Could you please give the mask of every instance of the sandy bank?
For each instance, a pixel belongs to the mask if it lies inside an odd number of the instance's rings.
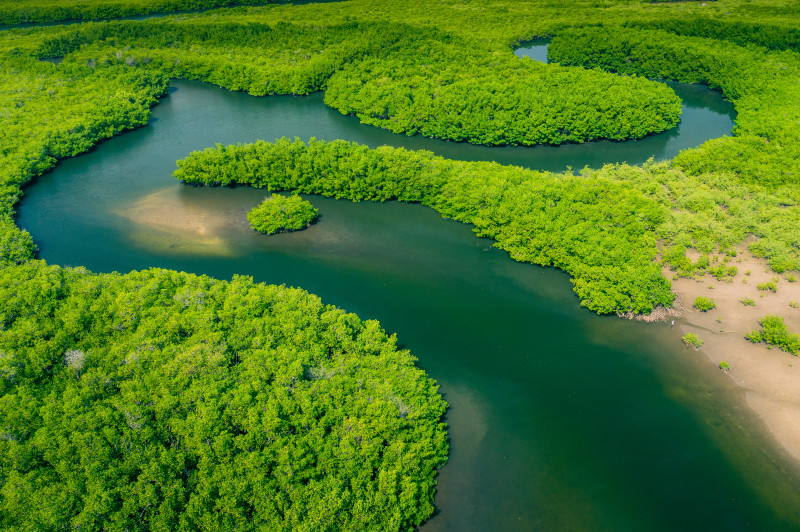
[[[682,317],[675,319],[674,329],[678,338],[689,332],[697,334],[705,342],[700,349],[716,367],[724,360],[730,364],[729,377],[744,390],[748,404],[758,415],[781,446],[800,463],[800,357],[763,344],[754,345],[743,337],[745,333],[759,328],[758,320],[769,314],[783,316],[790,331],[800,333],[800,309],[791,307],[790,302],[800,302],[800,276],[795,272],[798,282],[788,282],[786,273],[779,275],[771,271],[764,260],[755,258],[747,252],[741,252],[729,264],[737,266],[738,272],[730,282],[720,281],[709,275],[696,279],[679,279],[673,281],[673,289],[678,295],[678,304],[683,306],[685,311]],[[712,297],[717,308],[705,313],[691,308],[697,296]],[[778,277],[777,293],[757,290],[757,285]],[[746,306],[739,301],[744,298],[755,300],[755,306]],[[671,277],[672,273],[665,270],[665,276]]]

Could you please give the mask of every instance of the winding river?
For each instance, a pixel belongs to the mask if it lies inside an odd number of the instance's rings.
[[[170,176],[176,160],[212,144],[291,137],[353,140],[373,146],[384,144],[429,149],[447,157],[500,162],[554,170],[620,161],[640,163],[650,157],[669,158],[682,149],[731,132],[733,108],[716,94],[699,87],[677,87],[685,101],[683,120],[678,130],[633,142],[562,146],[558,148],[488,148],[396,135],[363,125],[322,105],[322,96],[257,98],[194,82],[173,81],[170,95],[154,108],[150,125],[105,142],[90,153],[64,161],[26,188],[17,223],[32,233],[48,263],[83,266],[99,272],[165,267],[228,279],[235,274],[251,275],[258,281],[302,287],[331,303],[380,322],[419,358],[419,364],[439,382],[450,407],[451,458],[438,477],[437,514],[422,528],[426,531],[603,530],[782,530],[800,528],[800,475],[744,407],[740,391],[702,356],[683,350],[666,324],[647,325],[593,314],[580,307],[565,273],[514,262],[488,240],[476,238],[467,225],[452,222],[419,205],[356,203],[313,197],[322,219],[307,231],[266,237],[249,230],[244,214],[264,197],[265,191],[242,188],[194,188],[181,185]]]

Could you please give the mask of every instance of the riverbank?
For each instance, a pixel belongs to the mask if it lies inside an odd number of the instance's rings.
[[[744,390],[747,404],[763,421],[770,433],[785,450],[800,464],[800,358],[765,344],[754,344],[745,339],[745,333],[760,328],[758,320],[769,314],[783,316],[789,331],[800,332],[800,310],[789,305],[793,302],[800,302],[800,282],[789,282],[791,273],[779,275],[769,269],[765,260],[756,258],[746,251],[737,254],[730,264],[737,267],[737,274],[729,281],[720,281],[709,275],[691,279],[685,278],[673,280],[672,288],[678,295],[677,306],[685,309],[681,318],[675,319],[674,331],[678,337],[692,332],[705,342],[699,350],[717,367],[724,361],[731,365],[727,375]],[[713,298],[717,308],[702,313],[691,306],[697,296]],[[758,283],[766,283],[777,278],[777,292],[757,289]],[[752,299],[756,305],[744,305],[741,299]],[[672,276],[671,272],[665,270],[665,275]]]

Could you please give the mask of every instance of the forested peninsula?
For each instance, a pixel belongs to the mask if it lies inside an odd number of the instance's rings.
[[[114,529],[151,530],[411,530],[433,515],[437,470],[447,461],[446,406],[435,384],[375,321],[364,321],[301,290],[259,284],[244,276],[225,281],[162,269],[105,275],[37,260],[36,236],[17,227],[14,212],[27,184],[59,163],[125,131],[147,125],[152,107],[168,94],[170,78],[198,80],[258,96],[324,93],[324,104],[365,124],[400,133],[491,146],[634,140],[679,125],[681,101],[660,79],[708,84],[736,106],[734,136],[713,139],[670,160],[553,173],[497,164],[454,161],[426,152],[317,139],[266,139],[250,144],[207,147],[178,161],[175,177],[191,185],[243,185],[347,199],[422,203],[449,218],[466,223],[518,261],[560,268],[569,275],[581,305],[596,313],[645,316],[676,304],[670,280],[710,273],[721,281],[737,275],[733,259],[741,248],[766,261],[776,275],[800,270],[800,5],[780,0],[696,2],[432,2],[374,0],[247,7],[258,2],[140,0],[136,2],[13,0],[0,8],[0,23],[89,20],[160,12],[225,8],[153,18],[0,30],[0,526],[8,530]],[[536,37],[550,37],[549,66],[513,56],[515,45]]]

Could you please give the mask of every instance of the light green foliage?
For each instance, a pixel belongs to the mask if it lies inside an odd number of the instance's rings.
[[[800,307],[800,303],[799,303],[796,301],[791,301],[789,304],[790,307],[793,308],[798,308]]]
[[[480,144],[556,144],[604,138],[615,139],[637,138],[678,125],[681,101],[667,86],[643,79],[615,76],[596,71],[547,66],[448,34],[399,24],[375,24],[353,23],[319,26],[280,23],[275,25],[235,24],[192,19],[178,21],[120,22],[92,25],[61,31],[40,49],[41,56],[71,55],[70,60],[100,65],[125,64],[167,72],[172,76],[202,80],[257,95],[281,93],[304,94],[326,88],[325,102],[345,114],[356,114],[362,122],[383,127],[399,133],[416,134]],[[231,62],[230,46],[237,46],[236,59]]]
[[[560,268],[571,274],[574,287],[583,305],[599,313],[626,312],[648,313],[657,305],[670,306],[674,298],[655,261],[656,248],[653,230],[664,217],[664,210],[642,194],[602,177],[559,175],[531,171],[490,163],[467,163],[447,160],[424,151],[410,151],[388,147],[373,149],[343,141],[324,142],[312,139],[309,143],[282,139],[274,143],[263,142],[210,148],[179,161],[174,177],[192,184],[221,185],[239,184],[363,201],[399,200],[422,203],[455,220],[474,224],[477,235],[492,238],[516,260]]]
[[[773,280],[766,282],[757,284],[757,289],[760,291],[766,291],[768,290],[774,293],[777,293],[777,284],[775,280]]]
[[[0,4],[0,24],[15,24],[33,22],[45,22],[80,19],[85,20],[112,18],[163,12],[204,9],[233,5],[256,5],[282,2],[274,0],[114,0],[7,0]]]
[[[745,47],[717,40],[679,36],[662,31],[615,28],[597,28],[565,32],[553,39],[548,52],[559,62],[601,68],[612,71],[696,83],[704,83],[721,90],[726,97],[734,102],[738,113],[735,138],[726,137],[709,141],[700,148],[683,152],[675,161],[690,174],[699,174],[711,171],[735,173],[741,181],[772,187],[788,184],[800,185],[800,142],[796,134],[800,121],[800,110],[796,104],[800,96],[800,87],[796,82],[800,66],[800,58],[794,53],[768,51],[754,47]]]
[[[751,298],[740,298],[739,302],[746,306],[755,306],[756,304],[755,300]]]
[[[676,247],[669,255],[680,272],[686,269],[679,261],[682,247],[691,246],[708,253],[717,246],[728,247],[741,243],[750,232],[760,238],[748,246],[756,256],[765,257],[776,272],[800,268],[800,234],[795,229],[800,223],[800,137],[796,134],[800,127],[800,86],[797,82],[800,71],[800,56],[791,52],[773,52],[753,45],[742,46],[724,41],[676,35],[661,31],[618,28],[593,28],[564,32],[553,39],[549,51],[553,59],[564,64],[575,64],[680,81],[706,83],[721,90],[735,105],[738,113],[734,137],[710,140],[698,148],[681,152],[674,163],[688,174],[687,179],[668,184],[676,189],[674,230],[677,238],[672,242]],[[717,21],[717,35],[725,34],[724,24]],[[791,47],[792,33],[786,30],[786,47]],[[690,23],[681,31],[685,33],[695,26]],[[744,32],[755,40],[755,30]],[[745,45],[749,40],[741,37],[736,39]],[[785,47],[776,41],[774,48]]]
[[[790,332],[785,325],[783,317],[772,315],[768,315],[758,321],[763,329],[761,331],[755,330],[748,333],[744,336],[753,343],[758,343],[763,342],[771,346],[775,346],[784,351],[797,355],[800,350],[800,335]]]
[[[656,234],[664,243],[662,258],[682,276],[703,272],[710,263],[687,261],[685,251],[689,246],[706,253],[739,245],[749,233],[757,236],[749,250],[767,259],[776,272],[800,268],[800,237],[795,229],[800,222],[800,195],[792,180],[799,157],[794,157],[795,133],[797,61],[794,54],[765,51],[752,43],[778,50],[791,49],[798,30],[787,23],[786,5],[779,10],[736,2],[699,7],[681,4],[669,9],[644,4],[572,2],[568,11],[497,0],[465,9],[450,3],[351,1],[344,10],[339,4],[238,9],[189,16],[5,32],[0,47],[16,57],[67,57],[58,70],[87,65],[103,76],[109,66],[206,81],[259,95],[309,92],[329,88],[328,100],[341,109],[363,107],[364,120],[381,122],[384,127],[481,142],[517,142],[516,124],[533,123],[541,113],[518,113],[526,98],[533,104],[558,92],[558,101],[586,97],[584,104],[561,109],[544,129],[530,128],[523,135],[542,135],[558,143],[615,107],[621,87],[647,87],[645,80],[633,80],[524,61],[511,55],[509,45],[534,35],[557,35],[551,47],[552,59],[632,73],[704,81],[720,87],[737,106],[737,138],[720,140],[740,150],[736,154],[709,152],[715,141],[681,155],[680,164],[689,174],[667,165],[651,165],[636,178],[638,187],[670,210]],[[597,117],[585,121],[586,108],[599,85],[611,97],[598,99]],[[627,181],[639,170],[621,167],[601,171],[605,178]],[[13,229],[9,241],[23,258],[31,253]],[[703,173],[689,163],[689,159],[731,171]],[[604,21],[606,29],[564,29]],[[716,269],[712,274],[729,279],[731,270]],[[448,102],[431,114],[423,102],[437,105]],[[362,80],[376,91],[365,91],[353,79]],[[530,84],[516,82],[517,76],[532,76]],[[627,127],[644,119],[621,119]],[[570,115],[573,126],[563,125],[564,115]],[[545,84],[534,92],[533,78]],[[609,25],[611,20],[627,24],[628,28]],[[558,80],[571,81],[563,91]]]
[[[731,282],[738,272],[738,268],[734,265],[730,266],[724,263],[714,268],[709,268],[709,273],[720,281],[724,281]]]
[[[712,310],[716,308],[716,304],[712,298],[702,297],[702,296],[696,298],[693,304],[694,308],[702,312],[706,312]]]
[[[99,141],[126,129],[146,124],[150,114],[149,108],[167,88],[167,78],[153,72],[134,71],[123,67],[109,68],[100,73],[88,68],[74,67],[57,67],[49,63],[0,55],[0,104],[2,123],[0,130],[0,265],[20,263],[31,258],[36,249],[28,232],[19,230],[13,223],[13,208],[21,193],[19,188],[32,178],[51,168],[57,160],[84,152]]]
[[[640,167],[621,165],[608,165],[599,171],[591,170],[582,173],[601,175],[637,188],[663,205],[669,213],[657,230],[658,237],[663,241],[662,258],[678,275],[691,276],[708,271],[724,280],[729,280],[735,271],[724,263],[714,266],[710,256],[719,248],[727,249],[740,244],[752,233],[759,239],[748,247],[757,256],[765,257],[775,270],[800,268],[800,234],[796,229],[800,224],[800,202],[793,200],[789,193],[794,187],[784,187],[780,193],[769,193],[759,186],[740,183],[727,174],[688,175],[680,169],[665,163],[650,163]],[[704,253],[695,261],[690,260],[685,252],[690,246]],[[694,201],[689,199],[701,197],[708,208],[699,211],[693,208]],[[800,194],[800,190],[794,190],[793,194]]]
[[[725,361],[721,361],[719,367],[722,370],[726,372],[730,370],[730,365],[729,363]]]
[[[278,194],[274,194],[267,198],[259,205],[248,212],[247,218],[252,228],[257,231],[266,234],[301,230],[306,228],[318,218],[318,211],[310,202],[303,200],[298,196],[294,195],[288,197]]]
[[[692,347],[696,349],[700,348],[705,342],[696,335],[697,334],[692,333],[688,333],[682,337],[683,343],[688,347]]]
[[[520,60],[511,55],[511,45],[534,36],[555,35],[550,59],[634,74],[710,83],[737,105],[737,134],[682,153],[674,164],[611,165],[576,176],[539,173],[487,163],[448,162],[421,152],[357,147],[344,143],[301,145],[284,141],[274,157],[234,166],[221,149],[208,152],[208,167],[227,170],[207,182],[235,182],[266,166],[274,175],[254,173],[260,186],[359,199],[420,201],[460,221],[469,222],[517,259],[561,267],[570,273],[583,303],[597,312],[644,311],[673,302],[655,259],[657,239],[663,241],[662,259],[682,275],[709,271],[725,279],[731,270],[713,266],[709,255],[756,237],[749,249],[779,272],[800,269],[799,108],[798,6],[774,0],[676,3],[654,6],[647,2],[576,0],[572,2],[420,2],[416,0],[359,0],[306,6],[239,9],[156,20],[0,32],[0,266],[25,262],[35,252],[32,237],[13,224],[13,208],[25,183],[54,165],[125,129],[143,125],[170,77],[196,79],[255,94],[303,94],[329,88],[328,103],[392,130],[488,143],[560,142],[598,136],[620,138],[662,129],[676,116],[673,95],[647,81]],[[228,284],[165,271],[103,276],[30,264],[0,269],[0,374],[3,396],[0,406],[0,528],[12,530],[85,529],[409,529],[432,513],[433,471],[443,463],[447,444],[439,419],[444,406],[431,383],[373,322],[364,323],[299,291],[255,285],[240,277]],[[4,20],[107,16],[222,5],[216,0],[52,1],[14,0],[0,4]],[[553,119],[535,131],[515,131],[515,124],[537,125],[541,114]],[[772,340],[797,338],[768,322]],[[689,246],[703,254],[696,263],[685,258]],[[66,56],[61,66],[35,59]],[[552,108],[539,105],[554,95]],[[608,118],[620,112],[619,126]]]
[[[60,269],[34,261],[0,270],[0,527],[4,530],[409,530],[432,514],[436,471],[446,460],[448,444],[442,417],[446,406],[435,385],[374,321],[363,321],[300,290],[253,283],[250,278],[235,276],[230,283],[161,269],[99,276],[80,269]]]
[[[97,68],[120,65],[155,71],[174,77],[207,81],[232,90],[242,90],[258,96],[277,94],[308,94],[325,88],[328,79],[348,63],[377,54],[406,35],[418,31],[401,24],[368,24],[351,22],[335,25],[312,26],[284,23],[270,24],[250,23],[240,24],[208,17],[186,19],[95,23],[49,31],[35,54],[41,57],[66,57],[65,61]]]

